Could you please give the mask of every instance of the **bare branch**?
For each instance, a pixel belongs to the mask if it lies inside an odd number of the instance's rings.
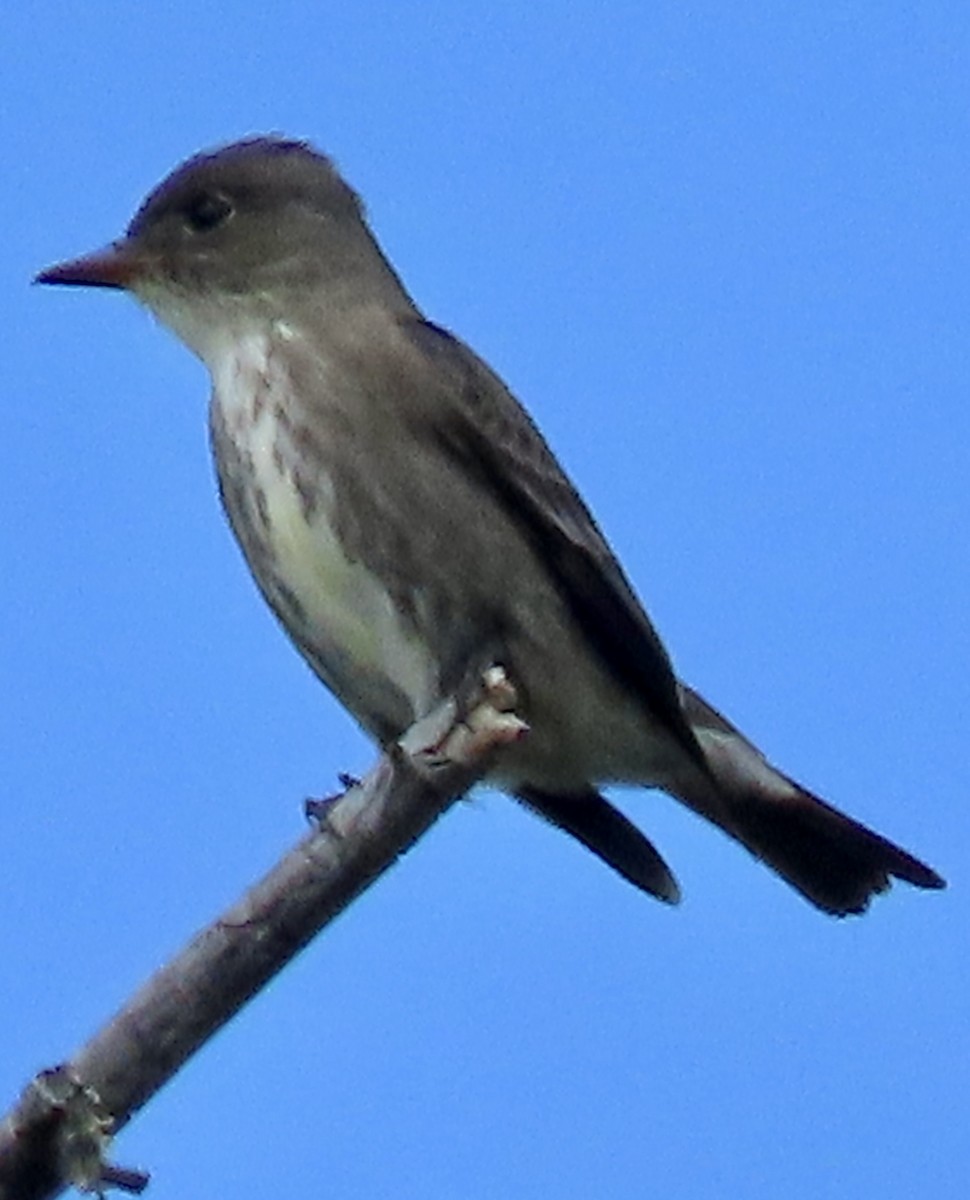
[[[320,827],[302,839],[270,872],[226,912],[196,936],[174,960],[154,974],[136,995],[67,1063],[38,1075],[0,1125],[0,1200],[38,1200],[57,1195],[70,1183],[96,1194],[112,1187],[133,1193],[147,1185],[147,1175],[106,1164],[103,1153],[109,1139],[228,1020],[323,928],[400,856],[485,772],[495,752],[527,731],[512,711],[515,694],[501,669],[492,668],[483,675],[482,689],[468,715],[461,718],[456,700],[448,701],[391,747],[364,780],[331,803],[316,808]]]

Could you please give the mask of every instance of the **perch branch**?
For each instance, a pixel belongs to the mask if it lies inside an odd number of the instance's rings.
[[[104,1153],[111,1138],[189,1058],[322,929],[406,851],[444,811],[484,774],[497,750],[525,734],[526,726],[514,715],[515,692],[500,667],[484,673],[480,693],[461,711],[453,699],[411,728],[362,781],[331,802],[313,806],[319,824],[235,904],[195,937],[170,963],[158,970],[121,1010],[66,1063],[38,1074],[0,1124],[0,1200],[47,1200],[71,1184],[96,1195],[112,1187],[133,1194],[148,1185],[146,1174],[107,1164]]]

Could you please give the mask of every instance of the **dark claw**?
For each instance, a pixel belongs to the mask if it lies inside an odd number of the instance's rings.
[[[132,1195],[139,1195],[147,1188],[150,1178],[147,1173],[135,1170],[117,1167],[106,1163],[102,1168],[99,1182],[108,1187],[122,1191]]]
[[[325,819],[327,811],[336,801],[340,799],[343,793],[338,793],[319,798],[308,797],[304,801],[304,814],[307,821],[313,823],[320,823]]]
[[[340,772],[337,777],[343,791],[320,798],[305,798],[304,803],[304,814],[307,821],[319,823],[325,819],[328,809],[339,800],[352,788],[358,786],[361,782],[359,778],[347,772]]]

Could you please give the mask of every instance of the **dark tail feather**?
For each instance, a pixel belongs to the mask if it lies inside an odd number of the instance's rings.
[[[839,915],[864,912],[872,896],[889,889],[893,877],[922,888],[943,888],[944,880],[928,866],[882,836],[850,818],[790,781],[792,794],[776,795],[754,791],[735,796],[730,801],[731,817],[730,832],[821,909]]]
[[[592,788],[579,793],[562,795],[547,793],[531,788],[523,788],[515,795],[529,808],[574,837],[634,885],[666,902],[673,904],[680,900],[680,892],[676,880],[658,852],[642,832]]]
[[[889,888],[893,877],[922,888],[945,888],[945,881],[930,867],[869,828],[838,811],[773,768],[752,744],[693,691],[684,687],[682,697],[686,713],[704,750],[719,786],[716,792],[704,783],[677,793],[685,802],[736,838],[818,907],[837,916],[864,912],[872,896]]]

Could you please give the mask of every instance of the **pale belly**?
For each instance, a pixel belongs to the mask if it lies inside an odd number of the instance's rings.
[[[262,490],[272,531],[276,569],[287,590],[298,600],[305,628],[322,649],[331,645],[361,673],[372,674],[405,695],[414,711],[422,711],[433,701],[437,674],[428,648],[409,627],[381,582],[362,564],[348,559],[329,519],[326,504],[321,505],[308,521],[298,494],[288,477],[280,476],[261,442],[254,450],[255,485]]]

